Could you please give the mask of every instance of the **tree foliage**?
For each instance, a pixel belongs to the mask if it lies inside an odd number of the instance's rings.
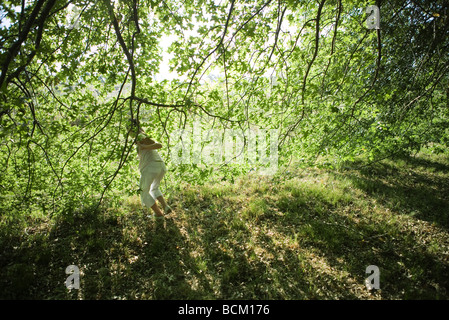
[[[107,193],[114,200],[114,192],[136,192],[138,178],[134,169],[136,161],[132,138],[127,135],[128,118],[140,119],[146,130],[167,145],[164,155],[170,162],[171,132],[199,125],[204,132],[211,129],[278,129],[279,164],[295,157],[307,163],[320,155],[331,156],[342,162],[362,155],[373,161],[398,153],[416,150],[430,142],[448,144],[449,94],[448,84],[449,6],[448,1],[379,1],[375,3],[380,9],[380,29],[368,29],[365,22],[370,1],[312,0],[245,1],[191,0],[183,1],[135,0],[131,1],[41,0],[34,1],[3,1],[0,6],[2,21],[0,32],[0,90],[1,182],[1,210],[38,208],[50,213],[61,212],[104,199]],[[173,182],[182,179],[204,180],[214,170],[200,164],[171,167],[170,175]],[[169,49],[171,55],[170,68],[180,76],[173,80],[161,80],[157,76],[163,60],[162,42],[167,35],[175,38]],[[220,165],[225,178],[249,167]]]

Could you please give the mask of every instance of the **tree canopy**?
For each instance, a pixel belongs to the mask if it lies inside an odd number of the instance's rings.
[[[132,193],[136,190],[134,139],[128,133],[129,119],[139,119],[147,132],[167,145],[164,156],[170,161],[170,150],[175,144],[173,132],[181,132],[180,136],[185,140],[190,129],[213,130],[276,130],[280,165],[293,157],[308,165],[320,156],[331,156],[335,163],[362,157],[375,161],[402,152],[411,152],[431,143],[449,144],[449,5],[447,1],[393,0],[389,1],[333,0],[224,1],[214,0],[161,1],[157,0],[110,1],[64,0],[4,1],[0,4],[0,108],[1,164],[4,169],[0,174],[2,199],[0,209],[38,207],[51,214],[94,201],[125,191]],[[170,171],[171,179],[203,179],[217,167],[200,163],[175,166]],[[380,9],[380,29],[367,28],[367,8],[374,4]],[[219,166],[226,178],[252,166]],[[170,54],[169,68],[177,75],[171,80],[159,72]],[[166,52],[162,44],[168,39],[174,39]]]

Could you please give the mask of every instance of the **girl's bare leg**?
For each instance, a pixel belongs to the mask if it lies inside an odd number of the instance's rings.
[[[166,213],[170,213],[171,211],[171,209],[166,202],[163,196],[159,196],[157,199],[161,204],[164,209],[164,210]]]
[[[155,212],[156,216],[162,217],[163,215],[163,214],[157,204],[156,202],[152,207],[151,207],[154,212]]]

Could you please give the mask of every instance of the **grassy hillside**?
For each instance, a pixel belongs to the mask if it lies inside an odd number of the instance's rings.
[[[297,168],[293,165],[271,178],[252,175],[236,179],[234,184],[227,182],[211,182],[203,186],[182,185],[169,201],[175,210],[163,222],[148,219],[137,197],[131,197],[119,208],[103,208],[99,213],[87,209],[70,216],[49,219],[38,215],[10,223],[2,228],[0,243],[0,298],[81,299],[449,299],[449,156],[422,153],[415,157],[383,161],[363,168],[334,170],[311,168],[306,170]],[[68,291],[64,285],[66,277],[65,268],[73,263],[81,269],[80,289]],[[380,290],[368,291],[364,283],[366,277],[365,268],[374,264],[380,269]]]

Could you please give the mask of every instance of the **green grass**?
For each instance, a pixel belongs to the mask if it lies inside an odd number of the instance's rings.
[[[118,208],[103,208],[98,213],[87,209],[74,215],[49,219],[43,215],[12,222],[2,229],[0,243],[0,298],[51,299],[449,299],[449,158],[446,154],[437,156],[424,152],[415,157],[387,160],[360,169],[350,168],[336,170],[287,168],[272,178],[253,175],[236,179],[234,184],[227,182],[211,182],[202,186],[181,184],[180,191],[169,200],[175,211],[164,221],[149,220],[142,210],[138,197],[131,197]],[[68,291],[65,287],[65,268],[73,263],[81,269],[80,289]],[[365,270],[371,264],[380,268],[380,290],[368,291],[364,284]]]

